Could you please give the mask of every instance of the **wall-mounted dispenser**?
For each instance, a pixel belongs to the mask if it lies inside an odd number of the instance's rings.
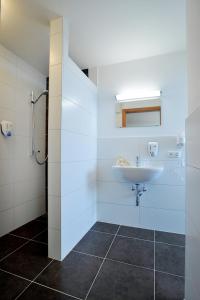
[[[1,130],[2,134],[6,137],[8,137],[12,136],[13,127],[13,123],[9,121],[3,120],[2,120],[0,124],[1,128]]]
[[[181,134],[177,136],[176,144],[178,148],[183,148],[185,144],[185,137],[184,133],[181,133]]]
[[[158,142],[148,142],[148,153],[150,156],[151,157],[156,157],[158,155],[159,145],[158,147]]]

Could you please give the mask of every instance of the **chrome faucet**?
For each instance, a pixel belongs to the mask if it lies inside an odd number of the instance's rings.
[[[136,167],[139,167],[140,165],[140,159],[139,155],[137,156],[136,157]]]

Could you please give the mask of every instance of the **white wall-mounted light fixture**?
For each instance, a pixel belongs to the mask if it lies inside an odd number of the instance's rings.
[[[116,95],[116,98],[118,102],[121,102],[126,101],[124,102],[133,101],[146,100],[159,99],[161,94],[161,90],[147,91],[143,90],[145,91],[137,91],[129,93],[121,94]]]

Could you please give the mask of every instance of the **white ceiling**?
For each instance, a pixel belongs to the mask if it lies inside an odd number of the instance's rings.
[[[67,17],[69,21],[70,31],[70,55],[81,68],[103,65],[136,59],[177,51],[181,51],[185,49],[185,0],[1,0],[2,4],[1,14],[0,37],[0,42],[30,63],[46,75],[48,74],[49,38],[49,20],[57,16],[62,15]]]

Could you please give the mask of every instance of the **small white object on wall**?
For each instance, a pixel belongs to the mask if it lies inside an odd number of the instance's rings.
[[[183,132],[182,134],[181,134],[177,136],[177,140],[176,143],[178,148],[180,148],[184,147],[185,143],[185,136]]]
[[[1,126],[1,130],[2,134],[6,137],[8,137],[12,136],[13,128],[13,123],[10,121],[2,120],[0,124]]]
[[[181,158],[181,151],[168,151],[168,157],[171,158]]]
[[[158,154],[158,148],[159,150],[158,142],[148,142],[148,153],[150,156],[151,157],[156,157]]]

